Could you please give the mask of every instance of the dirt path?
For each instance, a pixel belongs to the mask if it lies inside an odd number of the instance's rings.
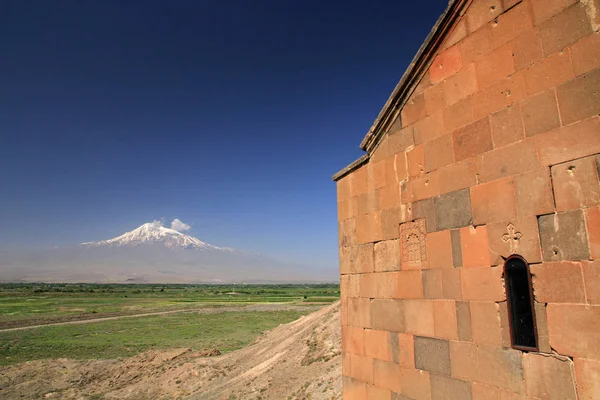
[[[181,313],[213,314],[226,312],[243,311],[249,312],[262,311],[305,310],[315,310],[323,306],[307,305],[293,305],[286,303],[272,303],[268,304],[262,304],[242,306],[230,306],[210,308],[186,309],[174,310],[155,312],[96,318],[63,322],[34,325],[11,328],[0,329],[0,333],[16,331],[20,331],[45,327],[68,325],[83,324],[130,318],[135,318],[151,316]]]

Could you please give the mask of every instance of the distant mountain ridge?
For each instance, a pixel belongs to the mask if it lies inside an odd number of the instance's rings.
[[[235,251],[234,249],[217,247],[204,242],[196,238],[172,229],[164,227],[160,222],[156,221],[146,223],[135,229],[122,235],[111,239],[94,242],[87,242],[81,243],[81,246],[95,247],[112,245],[117,246],[136,246],[141,244],[156,243],[161,243],[170,248],[180,247],[183,248],[208,249],[231,251]]]
[[[204,242],[197,238],[163,226],[159,221],[146,223],[131,231],[111,239],[82,243],[78,245],[36,252],[18,252],[4,255],[0,259],[0,281],[56,282],[155,283],[282,283],[291,282],[304,283],[335,282],[338,278],[337,271],[333,268],[327,271],[298,264],[286,263],[258,254],[226,247],[218,247]]]

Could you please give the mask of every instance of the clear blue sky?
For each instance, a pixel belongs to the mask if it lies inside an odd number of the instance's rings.
[[[336,188],[330,176],[362,154],[358,145],[448,0],[420,2],[390,1],[304,1],[100,0],[3,0],[0,9],[0,248],[61,246],[109,238],[156,219],[176,217],[194,226],[189,233],[209,243],[269,254],[286,261],[329,267],[337,265]]]

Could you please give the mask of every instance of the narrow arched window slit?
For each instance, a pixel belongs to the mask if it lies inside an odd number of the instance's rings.
[[[505,285],[508,309],[511,338],[511,343],[513,348],[526,351],[538,351],[538,346],[537,329],[535,315],[533,291],[531,276],[528,264],[524,258],[518,255],[512,255],[505,261],[504,268]]]

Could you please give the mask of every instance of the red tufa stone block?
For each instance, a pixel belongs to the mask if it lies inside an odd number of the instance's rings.
[[[471,316],[473,335],[473,341],[477,343],[487,344],[498,347],[502,346],[502,338],[498,305],[493,302],[471,302],[470,305]]]
[[[492,48],[494,49],[499,47],[513,39],[523,34],[533,28],[533,20],[528,2],[523,2],[500,16],[498,18],[495,22],[489,25]]]
[[[598,361],[575,358],[574,361],[574,371],[576,380],[579,399],[584,400],[591,400],[598,399],[600,395],[600,362]]]
[[[503,267],[478,267],[476,268],[462,268],[461,273],[462,289],[463,299],[467,300],[490,301],[502,301],[506,300],[502,277]]]
[[[492,134],[493,147],[497,149],[521,140],[525,138],[523,124],[520,105],[516,104],[504,109],[490,116],[490,122]]]
[[[460,19],[456,24],[445,40],[442,49],[446,49],[454,45],[464,39],[467,35],[467,31],[466,22],[464,19]]]
[[[473,381],[472,390],[473,400],[499,400],[498,388],[491,386],[484,385]]]
[[[356,197],[363,194],[367,192],[367,182],[368,180],[367,167],[363,166],[354,171],[351,175],[350,186],[350,190],[349,197]]]
[[[568,50],[555,53],[540,61],[535,63],[530,67],[523,71],[526,89],[529,96],[559,85],[570,80],[575,76],[572,68],[569,51]]]
[[[600,360],[600,340],[598,340],[598,333],[600,330],[600,306],[579,305],[569,304],[554,304],[552,303],[547,305],[547,319],[551,347],[560,354],[576,357],[583,357],[595,360]]]
[[[363,400],[367,398],[368,394],[367,390],[368,386],[365,382],[363,382],[349,378],[344,377],[343,384],[343,400]]]
[[[402,389],[402,380],[401,367],[397,364],[390,362],[375,360],[374,363],[374,382],[376,386],[393,391],[393,392],[400,393]]]
[[[474,64],[469,64],[459,72],[453,76],[447,79],[444,83],[445,98],[448,106],[452,105],[474,93],[477,91],[477,82],[475,68]]]
[[[351,377],[360,381],[373,384],[373,359],[371,358],[358,355],[351,355],[350,367]]]
[[[523,357],[523,366],[527,390],[527,394],[535,398],[541,398],[551,400],[577,400],[574,378],[572,370],[573,366],[573,362],[567,358],[531,353],[526,353]]]
[[[421,336],[427,336],[431,337],[435,336],[434,331],[433,302],[432,300],[404,300],[405,332]]]
[[[402,194],[402,201],[405,202],[405,195],[407,202],[414,202],[434,197],[440,194],[439,187],[439,176],[438,171],[433,171],[417,178],[410,180],[407,184],[402,186],[403,191]]]
[[[452,137],[449,133],[425,143],[424,147],[425,167],[425,172],[430,172],[453,163],[454,161],[454,156],[452,151],[448,151],[452,148]]]
[[[370,400],[391,400],[392,393],[389,390],[370,385],[367,385],[367,398]]]
[[[404,331],[403,304],[402,300],[384,299],[376,299],[371,302],[371,310],[370,314],[371,318],[371,322],[370,326],[375,329],[396,332]]]
[[[585,288],[586,302],[591,304],[600,305],[600,259],[595,261],[584,261],[582,264],[583,277]]]
[[[489,182],[501,178],[529,171],[540,167],[537,155],[537,150],[534,139],[530,138],[477,156],[476,160],[477,170],[479,181],[481,183]]]
[[[382,240],[382,233],[381,216],[379,212],[371,214],[367,214],[359,217],[356,222],[356,239],[358,243],[363,243],[374,242]]]
[[[516,73],[483,90],[479,91],[473,95],[473,112],[475,120],[483,118],[504,108],[520,101],[526,97],[525,84],[522,73]]]
[[[454,377],[471,381],[478,381],[477,358],[477,345],[468,342],[450,341],[450,352],[452,375]],[[473,394],[475,398],[475,389]]]
[[[481,0],[483,1],[472,2],[466,13],[467,24],[469,32],[475,32],[491,21],[503,12],[501,0]]]
[[[400,245],[398,240],[388,240],[386,241],[379,242],[374,245],[374,268],[376,272],[393,271],[397,271],[401,269],[400,254]]]
[[[394,282],[394,286],[391,297],[399,299],[419,299],[424,297],[423,293],[422,274],[422,270],[412,270],[410,271],[402,271],[394,273],[395,278]]]
[[[534,29],[529,31],[528,31],[515,39],[511,42],[514,62],[516,71],[520,70],[543,58],[543,54],[540,34],[538,29]]]
[[[398,182],[408,178],[407,172],[405,149],[414,147],[413,129],[414,129],[412,124],[410,127],[391,136],[388,144],[390,157],[392,158],[394,167],[395,165],[394,174],[391,174],[392,177],[391,182]]]
[[[445,108],[446,103],[444,89],[443,84],[439,83],[429,88],[423,92],[427,114],[430,115]]]
[[[600,259],[600,207],[595,207],[584,210],[585,220],[588,240],[591,259]]]
[[[402,122],[404,127],[411,125],[422,118],[426,117],[427,113],[424,98],[422,94],[417,95],[413,95],[406,103],[403,107],[401,113]]]
[[[474,159],[467,159],[439,169],[438,173],[439,177],[439,188],[440,194],[443,194],[467,188],[476,185],[476,169]]]
[[[402,368],[402,394],[412,399],[419,400],[432,400],[431,394],[430,377],[429,372],[410,368]]]
[[[581,264],[568,262],[556,262],[531,265],[530,269],[533,276],[533,282],[534,294],[537,301],[544,303],[585,303],[585,295]]]
[[[408,174],[410,178],[418,177],[424,173],[424,166],[425,162],[424,157],[424,145],[419,145],[413,149],[406,152]]]
[[[445,231],[434,232],[427,234],[427,240],[426,238],[429,267],[435,269],[453,268],[452,246],[450,230],[443,230]]]
[[[378,192],[374,191],[371,191],[357,197],[357,210],[359,216],[366,214],[377,212],[379,209],[379,205]]]
[[[354,355],[364,355],[365,348],[364,333],[364,329],[362,328],[348,326],[343,328],[343,336],[342,340],[343,346],[343,350]]]
[[[478,61],[490,53],[491,49],[490,37],[488,29],[483,28],[466,37],[460,44],[462,58],[464,65],[468,65],[473,62]]]
[[[471,97],[468,97],[448,107],[443,110],[444,127],[447,132],[450,132],[473,122],[473,115]]]
[[[600,153],[600,140],[598,140],[598,132],[600,132],[600,117],[596,116],[580,122],[535,136],[541,165],[547,166],[552,165],[598,153]]]
[[[381,189],[377,192],[379,200],[379,207],[381,210],[385,210],[396,207],[401,203],[401,191],[399,183],[393,183]],[[351,214],[351,212],[348,213]]]
[[[563,211],[591,207],[600,204],[600,183],[598,174],[599,160],[594,156],[585,158],[565,163],[555,165],[551,167],[552,181],[556,203],[557,211]]]
[[[509,43],[495,50],[482,59],[475,63],[479,88],[482,89],[491,85],[507,77],[511,74],[515,72],[515,68],[513,59],[512,46]]]
[[[434,333],[437,338],[453,339],[458,340],[458,333],[456,311],[456,302],[451,300],[433,300],[434,324]]]
[[[442,278],[442,288],[443,298],[447,299],[462,300],[462,287],[461,274],[462,268],[456,268],[448,270],[441,270]]]
[[[391,355],[388,343],[388,337],[390,333],[386,331],[367,329],[364,332],[364,354],[368,357],[380,360],[391,361]]]
[[[426,117],[419,121],[414,124],[414,140],[417,145],[424,143],[433,139],[443,134],[444,133],[443,116],[442,110],[435,113]]]
[[[522,352],[517,350],[481,345],[479,345],[477,354],[478,360],[479,381],[486,384],[510,390],[511,392],[524,393],[525,389],[522,367]]]
[[[554,89],[550,89],[524,100],[521,105],[523,112],[523,123],[525,130],[526,136],[529,137],[551,130],[560,126],[560,121],[556,97]]]
[[[457,73],[462,67],[462,62],[460,50],[459,46],[453,46],[440,54],[435,58],[430,68],[430,79],[432,84],[435,84]]]
[[[514,177],[516,192],[518,213],[519,217],[540,215],[547,214],[554,212],[554,201],[550,179],[550,172],[548,168],[540,168]]]
[[[516,198],[514,182],[512,177],[510,177],[475,186],[470,189],[471,193],[471,201],[473,212],[473,225],[479,225],[494,222],[510,220],[516,218]],[[465,256],[465,252],[463,248],[463,259]]]
[[[578,77],[557,88],[557,97],[561,116],[562,124],[566,125],[600,114],[600,68]]]
[[[347,304],[347,311],[348,325],[354,327],[366,328],[370,327],[371,320],[370,309],[370,298],[354,297],[348,297]]]
[[[577,76],[600,67],[600,34],[598,31],[597,33],[591,34],[585,37],[570,47],[571,58],[575,75]]]
[[[559,51],[589,34],[593,31],[588,14],[588,5],[581,2],[568,8],[551,19],[540,25],[540,29],[544,54],[548,54]]]
[[[454,153],[456,161],[460,161],[477,155],[485,152],[491,150],[493,146],[492,143],[490,123],[488,118],[484,118],[457,130],[452,133]]]
[[[562,11],[569,6],[577,2],[577,0],[531,0],[534,21],[536,25],[538,25],[555,15]]]
[[[472,267],[487,266],[491,264],[489,249],[489,240],[486,226],[480,226],[478,227],[466,227],[460,229],[461,247],[462,251],[463,267]]]
[[[414,345],[414,336],[409,334],[403,333],[398,333],[399,353],[399,364],[404,367],[411,368],[415,368]]]
[[[529,263],[537,263],[542,261],[539,232],[537,219],[534,215],[514,220],[488,224],[487,226],[490,243],[491,265],[504,265],[504,259],[513,254],[518,254],[525,258]]]
[[[427,299],[438,299],[443,298],[442,279],[442,270],[423,270],[423,297]]]

